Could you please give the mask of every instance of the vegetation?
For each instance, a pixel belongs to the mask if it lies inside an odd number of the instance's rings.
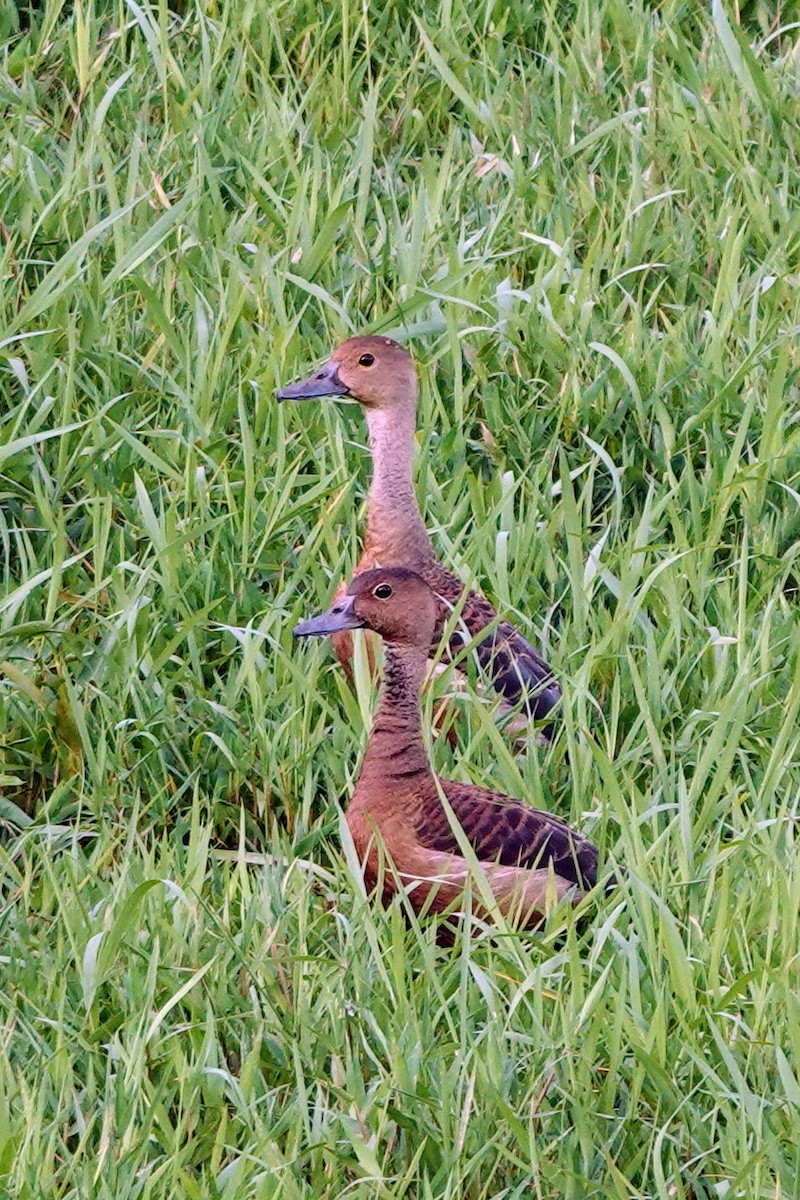
[[[797,9],[790,5],[581,0],[556,4],[283,0],[47,0],[28,6],[0,0],[0,416],[0,650],[2,962],[0,973],[0,1193],[15,1198],[499,1200],[521,1197],[791,1197],[800,1176],[800,642],[798,628],[800,252]],[[373,697],[366,670],[351,693],[327,646],[292,646],[292,624],[323,607],[356,558],[369,465],[359,411],[327,404],[275,405],[275,386],[306,370],[352,329],[402,332],[422,365],[418,492],[443,557],[540,637],[565,686],[562,727],[552,748],[513,757],[485,701],[463,697],[458,747],[432,746],[440,769],[528,797],[578,824],[625,873],[617,892],[555,916],[544,935],[494,934],[468,920],[452,948],[437,945],[435,927],[368,904],[341,836],[340,804],[352,783]]]

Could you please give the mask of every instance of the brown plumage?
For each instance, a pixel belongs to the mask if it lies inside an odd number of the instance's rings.
[[[456,608],[460,612],[458,629],[450,638],[450,653],[456,655],[465,643],[487,631],[475,648],[476,659],[507,706],[520,708],[526,720],[547,718],[561,697],[560,689],[544,659],[511,623],[499,619],[491,603],[476,591],[466,591],[462,582],[438,561],[421,516],[412,483],[412,456],[416,424],[417,374],[412,358],[404,348],[387,337],[360,336],[341,343],[317,373],[278,392],[279,399],[301,399],[322,396],[345,396],[359,401],[365,412],[373,461],[365,546],[355,573],[381,566],[404,566],[418,573],[437,595],[437,618],[429,652],[431,657],[437,652],[443,630]],[[350,635],[342,632],[333,637],[337,657],[348,669],[353,652]],[[343,584],[336,596],[344,594]]]
[[[357,784],[347,811],[347,821],[370,889],[383,877],[384,896],[393,894],[399,882],[409,892],[413,907],[441,911],[461,899],[469,878],[469,866],[439,795],[441,789],[476,856],[502,913],[531,926],[540,922],[548,897],[560,899],[572,891],[574,899],[596,882],[598,855],[594,844],[553,816],[492,790],[435,777],[422,736],[420,692],[438,614],[437,598],[419,575],[404,568],[380,568],[358,575],[328,613],[297,625],[294,634],[299,637],[335,633],[362,627],[376,631],[384,640],[385,664],[381,695]]]

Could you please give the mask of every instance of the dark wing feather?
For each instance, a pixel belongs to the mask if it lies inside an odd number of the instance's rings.
[[[452,781],[439,780],[466,837],[480,860],[533,869],[551,866],[557,874],[586,890],[594,885],[597,878],[598,852],[593,843],[553,815],[489,790]],[[431,849],[446,853],[459,854],[458,843],[443,807],[426,807],[424,825],[416,830],[420,843]]]
[[[483,629],[493,627],[474,649],[481,667],[491,680],[494,688],[513,706],[522,706],[535,719],[545,719],[561,698],[561,690],[545,660],[508,621],[497,621],[497,613],[489,601],[478,593],[471,591],[464,598],[459,618],[472,638],[478,637]],[[440,623],[436,633],[436,647],[441,637],[442,629],[450,618],[453,609],[461,602],[464,589],[460,580],[436,563],[423,573],[426,581],[441,599]],[[451,653],[456,654],[463,646],[463,635],[457,629],[450,641]]]

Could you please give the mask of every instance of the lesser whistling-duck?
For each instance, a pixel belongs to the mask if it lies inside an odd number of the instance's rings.
[[[549,898],[561,898],[571,892],[574,899],[596,882],[598,855],[595,845],[555,817],[495,791],[435,777],[423,741],[420,693],[439,611],[436,596],[420,576],[405,568],[378,568],[358,575],[327,613],[296,625],[295,638],[366,628],[377,632],[384,641],[385,663],[380,699],[356,787],[347,810],[347,822],[370,889],[383,877],[384,896],[392,894],[401,882],[415,907],[442,911],[458,901],[469,884],[469,866],[440,797],[441,789],[476,856],[502,913],[527,925],[538,925]],[[382,869],[382,849],[389,860]]]
[[[560,699],[561,691],[544,659],[511,623],[499,619],[491,603],[476,591],[466,591],[460,579],[442,566],[436,556],[418,506],[412,480],[412,458],[416,426],[417,372],[409,351],[390,338],[379,336],[358,336],[342,342],[316,373],[277,392],[280,400],[299,400],[318,397],[345,397],[359,401],[365,412],[373,463],[365,543],[356,574],[380,566],[404,566],[418,573],[436,594],[437,620],[428,654],[436,655],[444,628],[455,610],[460,610],[459,627],[449,645],[454,655],[464,646],[463,626],[470,640],[489,630],[475,648],[477,659],[507,707],[519,707],[525,720],[546,718]],[[348,669],[352,655],[352,638],[342,631],[333,637],[337,657]],[[518,722],[513,732],[522,732]]]

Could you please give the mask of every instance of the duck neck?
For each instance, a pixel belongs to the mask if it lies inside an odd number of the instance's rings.
[[[390,409],[366,408],[366,415],[370,447],[373,460],[373,478],[369,494],[367,544],[375,548],[382,561],[425,559],[434,553],[418,507],[412,479],[412,463],[416,418],[416,402],[412,397],[407,404],[398,404]]]
[[[416,789],[423,780],[432,780],[433,775],[423,739],[420,695],[428,656],[424,649],[387,643],[385,647],[384,675],[379,704],[373,724],[359,782],[379,781]]]

